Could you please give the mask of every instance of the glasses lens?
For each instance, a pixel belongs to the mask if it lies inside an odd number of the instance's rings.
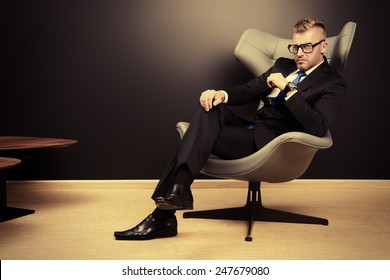
[[[289,45],[288,48],[289,52],[295,54],[296,54],[299,48],[300,47],[298,47],[295,45]]]
[[[310,43],[305,44],[301,45],[302,50],[304,51],[302,52],[309,53],[313,51],[313,45]]]
[[[288,48],[289,52],[293,54],[297,54],[299,52],[299,48],[301,48],[304,53],[309,53],[313,52],[314,46],[313,48],[313,44],[309,43],[305,43],[307,44],[297,45],[289,45]]]

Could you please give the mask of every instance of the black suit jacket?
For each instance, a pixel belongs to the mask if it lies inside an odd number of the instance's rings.
[[[282,73],[285,77],[297,69],[294,59],[283,58],[279,58],[275,63],[268,71],[245,84],[224,89],[228,94],[228,101],[227,105],[241,105],[264,100],[265,106],[256,111],[247,111],[244,116],[242,112],[237,114],[245,118],[252,117],[258,120],[255,130],[256,136],[261,133],[260,130],[264,132],[263,126],[267,128],[276,136],[289,131],[302,131],[317,136],[323,136],[333,123],[337,114],[340,110],[346,96],[347,88],[345,81],[339,73],[327,63],[326,57],[324,57],[324,62],[298,84],[298,91],[281,105],[275,108],[270,105],[266,98],[272,90],[267,85],[266,81],[268,76],[272,73]]]

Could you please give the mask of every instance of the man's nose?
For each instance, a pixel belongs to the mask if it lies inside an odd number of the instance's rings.
[[[301,56],[301,55],[305,54],[303,51],[302,47],[299,47],[297,53],[297,55]]]

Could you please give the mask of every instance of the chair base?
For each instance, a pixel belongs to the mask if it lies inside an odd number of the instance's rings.
[[[240,207],[209,210],[187,212],[183,213],[183,218],[194,218],[215,219],[238,220],[244,220],[248,221],[248,232],[245,241],[252,241],[253,239],[251,235],[254,221],[279,222],[294,223],[317,224],[327,225],[329,224],[327,219],[288,212],[274,209],[270,209],[263,206],[261,201],[260,182],[249,182],[247,200],[246,206]]]
[[[34,210],[19,208],[10,207],[0,208],[0,222],[3,222],[21,217],[35,213],[35,210]]]

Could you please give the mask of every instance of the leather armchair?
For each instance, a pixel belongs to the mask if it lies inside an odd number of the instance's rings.
[[[242,220],[248,220],[248,231],[245,241],[252,241],[251,233],[254,221],[266,221],[300,223],[329,225],[327,219],[298,214],[266,208],[262,205],[260,188],[261,182],[268,182],[273,183],[290,181],[298,178],[306,171],[317,151],[331,147],[333,142],[330,131],[323,137],[318,137],[300,132],[290,132],[283,134],[276,138],[254,154],[240,159],[232,160],[224,160],[211,156],[203,168],[201,172],[211,177],[248,181],[247,201],[245,205],[240,207],[210,210],[185,212],[183,218],[196,218]],[[270,68],[278,57],[293,57],[288,51],[287,46],[292,40],[281,38],[257,29],[248,29],[242,35],[234,51],[235,57],[252,73],[256,76],[261,74]],[[341,73],[343,72],[354,36],[357,24],[353,22],[347,22],[338,35],[327,38],[328,49],[325,54],[329,63]],[[176,128],[182,138],[190,123],[184,122],[179,122]]]

